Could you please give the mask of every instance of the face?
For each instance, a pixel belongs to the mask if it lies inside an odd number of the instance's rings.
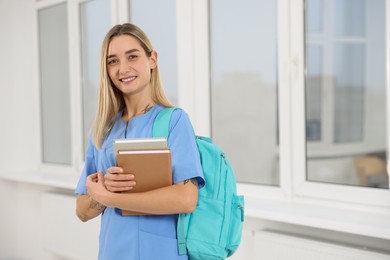
[[[107,70],[110,78],[117,88],[125,95],[131,95],[139,93],[150,94],[150,84],[151,70],[155,68],[157,64],[157,55],[154,51],[149,58],[137,39],[128,35],[121,35],[113,38],[112,39],[108,47],[107,61]]]

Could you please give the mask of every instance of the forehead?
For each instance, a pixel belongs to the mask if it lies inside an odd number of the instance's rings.
[[[120,35],[112,38],[109,44],[108,49],[108,55],[117,55],[122,54],[129,50],[136,49],[140,50],[141,51],[143,50],[141,45],[138,40],[134,37],[129,35]]]

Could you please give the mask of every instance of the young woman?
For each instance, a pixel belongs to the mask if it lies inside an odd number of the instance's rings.
[[[163,259],[187,259],[187,256],[179,256],[176,237],[177,214],[194,211],[197,203],[199,189],[204,183],[199,156],[191,123],[186,113],[181,110],[174,110],[170,124],[170,134],[168,140],[168,145],[172,153],[173,186],[142,193],[123,193],[119,192],[130,190],[137,185],[132,174],[123,174],[123,170],[116,166],[113,153],[113,140],[119,138],[143,138],[152,136],[152,125],[157,115],[163,108],[172,106],[165,94],[159,76],[158,57],[145,33],[133,24],[115,25],[107,34],[103,42],[101,54],[101,67],[99,87],[99,102],[97,114],[86,154],[85,166],[76,189],[77,199],[76,214],[83,222],[101,215],[101,226],[99,244],[99,259],[103,260]],[[134,216],[121,216],[121,209],[141,213]]]

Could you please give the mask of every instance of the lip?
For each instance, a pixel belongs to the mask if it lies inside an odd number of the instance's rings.
[[[119,79],[122,83],[129,83],[133,81],[138,77],[136,76],[132,76],[128,77],[124,77]]]

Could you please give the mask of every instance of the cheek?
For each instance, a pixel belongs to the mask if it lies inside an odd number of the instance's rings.
[[[116,79],[115,75],[115,71],[114,73],[113,70],[107,69],[107,75],[109,79],[110,83],[112,87],[118,88],[118,82],[120,82]]]
[[[150,65],[149,67],[149,64],[144,64],[146,65],[142,67],[144,68],[142,68],[146,76],[149,77],[151,76],[151,73],[153,69]]]
[[[115,72],[113,68],[108,68],[107,71],[107,73],[109,77],[111,80],[111,81],[115,81]]]

